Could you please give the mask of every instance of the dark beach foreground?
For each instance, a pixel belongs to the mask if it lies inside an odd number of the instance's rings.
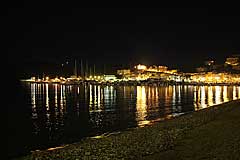
[[[184,115],[148,126],[141,128],[135,128],[115,134],[111,134],[84,139],[80,142],[42,151],[35,151],[30,155],[19,158],[17,159],[75,159],[138,159],[215,159],[240,159],[240,100],[237,100],[229,102],[223,104],[214,106],[195,112]]]

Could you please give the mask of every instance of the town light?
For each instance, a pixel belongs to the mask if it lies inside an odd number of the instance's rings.
[[[147,67],[144,65],[139,64],[138,66],[137,64],[137,69],[140,70],[145,70]]]

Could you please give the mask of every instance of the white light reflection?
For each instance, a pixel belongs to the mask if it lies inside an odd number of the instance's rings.
[[[137,86],[137,99],[136,106],[137,114],[137,118],[136,122],[137,121],[139,126],[142,126],[147,124],[151,122],[149,121],[148,121],[145,119],[146,115],[146,97],[145,86]]]
[[[114,96],[113,93],[114,95],[113,90],[113,86],[110,86],[110,96],[111,106],[113,103],[114,98],[113,100]]]
[[[64,120],[63,122],[64,117],[63,119],[64,114],[65,100],[65,85],[60,85],[60,104],[59,115],[60,115],[59,119],[61,120],[60,123],[61,126],[64,126]]]
[[[109,103],[109,96],[110,98],[109,93],[109,86],[105,86],[107,87],[104,87],[104,93],[103,91],[104,95],[104,99],[105,103]]]
[[[101,106],[100,103],[101,105],[100,101],[101,97],[100,98],[101,94],[101,90],[99,85],[98,87],[97,94],[98,92],[97,101],[97,105],[99,110]]]
[[[58,88],[56,87],[58,87],[56,83],[55,85],[55,107],[59,106],[58,105],[58,101],[57,90]]]
[[[61,84],[60,89],[60,108],[61,106],[60,111],[62,111],[63,107],[63,94],[62,91],[63,93],[62,89],[63,91],[62,87],[63,88]]]
[[[42,89],[41,87],[43,86],[41,84],[37,84],[37,93],[38,97],[41,97],[42,99],[43,94],[41,94],[45,92],[44,91],[42,92],[41,93]]]
[[[32,118],[35,118],[33,119],[37,118],[36,107],[36,84],[34,83],[32,84],[31,85],[31,97],[32,111]]]
[[[36,90],[35,92],[36,85],[37,84],[33,83],[31,85],[31,98],[32,102],[31,100],[32,108],[35,109],[36,107]]]
[[[62,115],[64,110],[65,104],[65,85],[61,85],[60,88],[60,112]]]
[[[179,84],[178,89],[178,104],[182,103],[181,102],[181,88]]]
[[[95,108],[97,105],[97,88],[95,84],[94,86],[94,102],[93,100],[94,105],[94,109],[97,109]]]
[[[55,92],[55,99],[54,97],[55,101],[55,117],[57,120],[58,110],[58,94],[57,96],[58,92],[57,93],[58,89],[58,84],[54,84],[55,88],[54,86]]]
[[[222,102],[221,99],[221,87],[219,86],[215,86],[215,96],[216,104],[220,104]]]
[[[176,86],[174,84],[173,89],[173,93],[172,102],[174,107],[175,107],[176,101]]]
[[[100,101],[102,105],[103,104],[104,98],[104,89],[100,87],[100,92],[101,96],[100,94],[101,99]]]
[[[195,85],[194,87],[194,91],[193,89],[194,95],[194,101],[193,99],[194,104],[194,108],[197,108],[197,89]]]
[[[89,88],[89,106],[90,108],[93,104],[92,90],[92,85],[90,85]]]
[[[46,84],[46,106],[47,112],[49,109],[49,97],[48,88],[48,84]]]

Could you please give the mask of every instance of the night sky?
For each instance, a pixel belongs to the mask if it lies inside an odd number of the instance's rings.
[[[9,44],[8,58],[10,64],[16,68],[18,73],[26,76],[43,73],[50,74],[61,74],[61,64],[69,61],[70,71],[71,72],[73,59],[79,59],[87,60],[90,65],[96,64],[97,71],[102,71],[104,63],[109,73],[113,73],[116,68],[126,68],[139,63],[150,65],[154,64],[161,65],[166,65],[170,68],[176,68],[182,71],[194,71],[194,68],[202,65],[204,60],[212,59],[217,61],[217,63],[223,63],[225,58],[233,54],[240,54],[240,17],[238,10],[229,8],[141,8],[76,8],[53,5],[27,4],[20,4],[17,7],[8,9],[8,29],[11,40]]]

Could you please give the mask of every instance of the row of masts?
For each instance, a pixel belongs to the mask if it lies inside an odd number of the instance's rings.
[[[93,67],[93,71],[91,67],[89,67],[88,62],[89,61],[86,61],[85,66],[86,67],[84,67],[82,59],[80,61],[80,73],[79,75],[78,68],[77,60],[75,58],[74,68],[74,72],[73,72],[75,77],[79,77],[80,76],[81,78],[85,78],[91,76],[95,76],[96,74],[96,67],[94,63]],[[105,74],[105,64],[103,70],[103,74]]]

